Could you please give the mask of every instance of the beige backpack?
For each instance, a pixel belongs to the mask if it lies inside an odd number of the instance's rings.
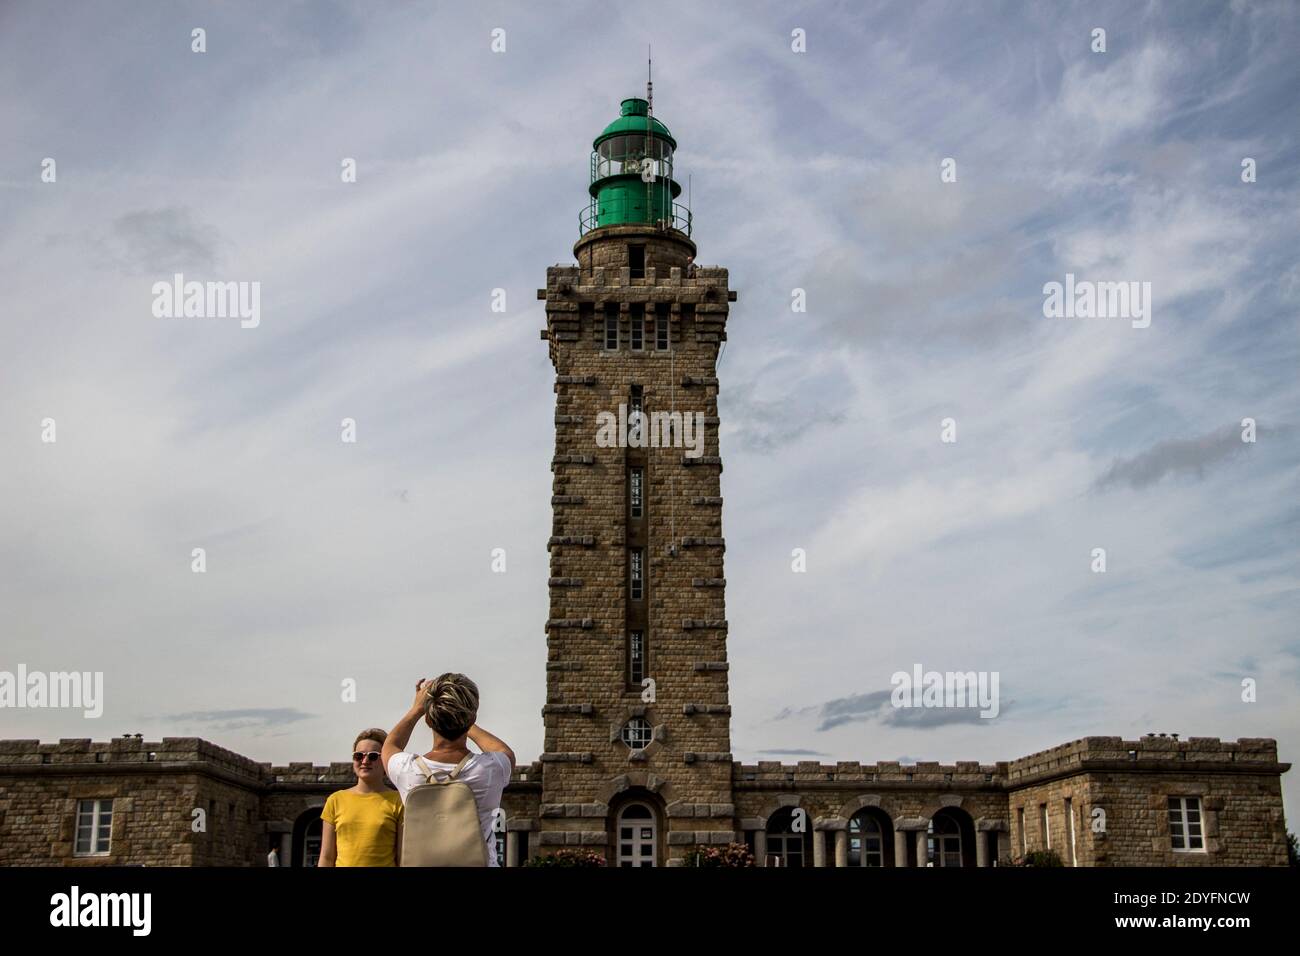
[[[420,755],[414,758],[427,781],[409,790],[405,802],[401,862],[402,867],[484,867],[488,865],[487,848],[483,837],[475,796],[467,783],[456,779],[463,767],[475,754],[466,755],[452,771],[434,771]]]

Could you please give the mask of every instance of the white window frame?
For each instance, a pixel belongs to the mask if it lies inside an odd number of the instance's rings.
[[[629,516],[634,519],[640,519],[644,517],[644,468],[638,466],[630,469],[629,482]]]
[[[644,600],[645,584],[645,559],[644,550],[639,548],[632,548],[629,554],[629,600],[638,601]]]
[[[628,633],[629,649],[629,672],[630,684],[640,685],[645,678],[645,648],[644,629],[630,629]]]
[[[1069,851],[1070,855],[1069,866],[1077,866],[1077,852],[1073,811],[1072,798],[1068,797],[1064,799],[1064,809],[1066,820]]]
[[[617,825],[619,829],[616,856],[616,865],[620,867],[656,867],[658,863],[658,825],[658,820],[653,808],[641,802],[627,804],[619,811]],[[642,808],[648,812],[648,817],[626,817],[627,811],[634,807]],[[625,836],[623,828],[631,829],[634,833]],[[644,846],[650,849],[648,854],[641,851]]]
[[[633,717],[625,723],[620,733],[620,738],[626,746],[635,753],[645,749],[653,740],[653,728],[649,721],[642,717]],[[634,746],[634,741],[629,739],[633,736],[633,726],[637,728],[635,739],[641,741],[640,746]]]
[[[1051,850],[1050,817],[1047,804],[1040,804],[1040,828],[1044,843],[1043,850]]]
[[[630,328],[630,350],[640,352],[645,351],[645,323],[646,311],[644,305],[639,308],[629,308]]]
[[[1171,848],[1175,853],[1207,853],[1204,816],[1199,796],[1169,796],[1167,806],[1169,817],[1169,824]],[[1197,826],[1199,833],[1193,835],[1190,830],[1192,822],[1189,818],[1189,812],[1195,812]],[[1179,821],[1176,825],[1173,818],[1175,801],[1178,805]],[[1175,836],[1181,838],[1185,846],[1179,847],[1175,845]],[[1190,845],[1193,838],[1201,844],[1195,847]]]
[[[881,868],[885,866],[885,847],[884,830],[878,819],[868,813],[860,813],[850,818],[849,831],[849,853],[851,861],[856,844],[858,856],[857,866]],[[870,862],[874,857],[875,863]]]
[[[938,832],[933,817],[928,821],[926,847],[927,860],[923,863],[918,861],[918,866],[949,867],[962,867],[964,863],[962,832],[960,822],[946,815],[940,818],[945,826],[951,825],[952,831]],[[952,863],[948,862],[951,858],[956,860]]]
[[[88,857],[107,856],[111,854],[113,798],[91,798],[78,800],[76,810],[76,817],[73,837],[75,857]],[[82,817],[88,811],[90,815],[90,826],[89,849],[81,850]],[[106,822],[109,829],[109,837],[101,846],[99,835],[100,829]]]

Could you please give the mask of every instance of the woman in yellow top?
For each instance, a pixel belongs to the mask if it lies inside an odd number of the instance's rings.
[[[372,728],[362,732],[354,742],[353,767],[357,780],[355,787],[331,793],[322,812],[323,829],[319,867],[390,867],[399,865],[403,804],[397,791],[386,788],[384,771],[380,757],[386,734],[382,729]]]

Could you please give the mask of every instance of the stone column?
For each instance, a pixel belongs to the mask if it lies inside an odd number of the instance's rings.
[[[975,832],[976,849],[976,866],[981,868],[989,866],[988,853],[989,831],[981,831],[977,828]]]
[[[917,866],[923,868],[927,866],[928,858],[928,848],[927,844],[928,834],[926,827],[915,831],[915,839]]]
[[[506,835],[506,858],[505,863],[506,867],[518,867],[518,832],[507,830]]]
[[[811,834],[813,842],[813,866],[818,868],[826,866],[826,848],[825,835],[824,831],[818,830],[814,827]]]
[[[895,866],[899,868],[905,868],[908,866],[907,843],[909,836],[908,831],[896,830],[894,833],[894,844]]]
[[[848,833],[846,829],[842,827],[834,831],[835,844],[834,857],[835,860],[834,865],[838,868],[848,867],[849,848],[848,845]]]
[[[754,849],[757,867],[766,867],[766,834],[765,830],[756,830],[754,833]]]
[[[280,834],[279,861],[279,867],[288,867],[292,865],[292,831],[285,831]]]

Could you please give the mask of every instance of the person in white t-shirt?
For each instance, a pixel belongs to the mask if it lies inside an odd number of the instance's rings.
[[[505,743],[476,724],[480,697],[476,684],[464,674],[446,673],[435,679],[417,681],[415,698],[409,710],[389,733],[383,744],[382,759],[386,773],[405,804],[409,792],[427,779],[414,758],[418,755],[404,752],[410,737],[421,716],[433,732],[433,748],[423,755],[431,770],[452,770],[470,751],[466,744],[468,738],[483,752],[473,755],[457,777],[469,786],[474,795],[484,840],[488,850],[488,866],[498,867],[495,836],[493,831],[494,811],[499,808],[503,790],[510,779],[515,763],[515,754]]]

